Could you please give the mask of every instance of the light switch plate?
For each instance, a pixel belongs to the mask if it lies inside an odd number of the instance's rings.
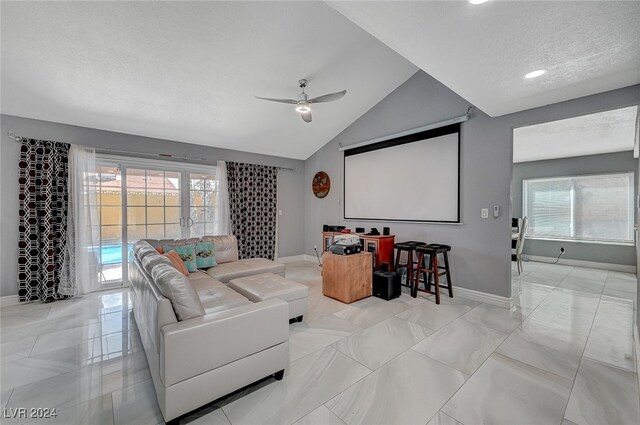
[[[489,217],[489,212],[488,208],[484,208],[482,209],[481,210],[481,218],[486,219]]]

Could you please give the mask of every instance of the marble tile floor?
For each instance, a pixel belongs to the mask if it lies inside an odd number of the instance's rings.
[[[372,297],[349,305],[322,296],[320,268],[313,262],[287,263],[287,276],[310,287],[309,310],[303,322],[290,325],[290,365],[282,382],[269,378],[211,404],[182,420],[182,424],[293,424],[297,425],[406,424],[432,425],[519,424],[631,425],[640,423],[637,369],[632,334],[637,286],[635,276],[619,272],[526,262],[521,276],[512,270],[513,307],[505,309],[462,298],[442,296],[442,305],[435,305],[433,297],[422,293],[414,300],[404,290],[401,297],[389,302]],[[57,418],[33,420],[2,418],[2,424],[163,424],[126,288],[59,302],[6,307],[0,310],[0,402],[5,408],[30,407],[57,408]]]

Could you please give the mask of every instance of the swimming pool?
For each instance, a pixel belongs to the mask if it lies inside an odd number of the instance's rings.
[[[100,263],[104,265],[105,264],[109,264],[120,263],[123,261],[122,252],[122,244],[111,244],[109,245],[104,245],[100,248],[98,247],[94,247],[93,251],[97,253],[99,250],[100,254]],[[133,245],[132,243],[127,245],[127,253],[129,253]]]

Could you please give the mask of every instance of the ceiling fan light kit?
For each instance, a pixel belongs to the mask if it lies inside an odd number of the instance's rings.
[[[307,94],[305,93],[305,89],[308,83],[307,79],[300,79],[298,84],[302,91],[299,95],[297,100],[293,99],[286,99],[270,98],[255,96],[258,99],[282,103],[292,104],[296,105],[295,110],[300,114],[303,121],[307,123],[313,122],[312,121],[311,109],[310,104],[315,103],[325,103],[341,99],[346,94],[346,90],[341,91],[320,96],[315,98],[309,99]]]
[[[311,110],[311,109],[308,102],[306,101],[302,101],[300,102],[299,102],[296,108],[296,111],[300,113],[304,113],[312,111]]]

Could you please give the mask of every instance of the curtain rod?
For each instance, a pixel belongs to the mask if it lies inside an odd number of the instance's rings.
[[[474,107],[470,105],[466,114],[460,116],[412,129],[392,134],[374,139],[353,144],[346,146],[339,145],[339,151],[343,151],[384,141],[424,131],[429,130],[467,121],[470,117],[470,111]]]
[[[192,157],[185,155],[177,155],[158,153],[148,153],[136,151],[118,149],[106,148],[96,148],[96,153],[123,153],[154,157],[163,158],[170,158],[187,160],[198,161],[207,161],[207,158],[197,157]]]
[[[106,148],[96,148],[96,152],[101,153],[124,153],[155,157],[162,158],[170,158],[186,160],[203,161],[207,161],[207,158],[196,157],[192,157],[185,155],[183,156],[167,154],[157,153],[147,153],[135,151]],[[13,131],[8,131],[7,133],[9,137],[18,142],[23,138],[23,137],[15,135]],[[275,167],[281,170],[296,172],[298,168],[279,167]]]
[[[140,155],[153,156],[163,158],[171,158],[189,160],[208,161],[208,159],[199,157],[179,156],[180,155],[162,154],[160,153],[156,154],[139,152],[135,151],[125,150],[112,149],[108,148],[96,148],[96,152],[105,153],[110,152],[114,152],[127,153]],[[279,167],[274,167],[281,170],[285,170],[295,172],[298,168]]]
[[[22,138],[18,136],[15,135],[13,131],[7,131],[7,133],[9,137],[17,142],[19,142]]]

